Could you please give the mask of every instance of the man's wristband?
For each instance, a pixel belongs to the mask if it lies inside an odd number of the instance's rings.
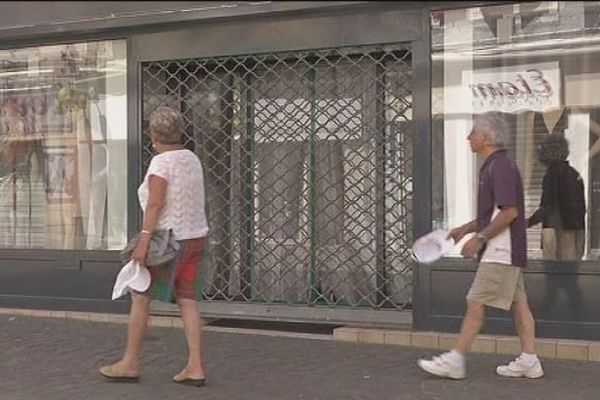
[[[151,234],[151,232],[147,230],[143,229],[139,232],[142,234],[152,235]]]

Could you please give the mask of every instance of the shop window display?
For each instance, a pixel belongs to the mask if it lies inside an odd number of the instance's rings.
[[[122,247],[126,240],[127,157],[126,150],[126,61],[124,41],[105,41],[0,51],[0,248],[84,249],[89,250],[117,249]]]
[[[431,16],[432,32],[432,104],[434,156],[433,193],[434,226],[452,227],[474,216],[477,169],[481,165],[470,152],[466,140],[474,114],[490,111],[502,112],[510,126],[508,151],[519,167],[524,182],[526,214],[529,221],[528,236],[528,255],[530,259],[571,261],[584,259],[598,259],[600,252],[600,100],[597,94],[600,87],[600,2],[534,2],[433,12]]]

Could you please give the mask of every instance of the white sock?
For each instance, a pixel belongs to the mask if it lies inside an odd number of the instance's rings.
[[[522,352],[520,356],[521,360],[527,364],[527,365],[531,365],[535,363],[538,359],[537,355],[535,354],[531,354],[523,352]]]
[[[465,356],[456,350],[454,349],[448,353],[450,358],[451,359],[456,362],[459,363],[464,363],[465,359]]]

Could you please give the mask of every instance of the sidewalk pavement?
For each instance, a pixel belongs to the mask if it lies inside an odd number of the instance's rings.
[[[547,400],[598,399],[600,395],[600,363],[552,359],[543,361],[546,375],[542,380],[500,378],[494,374],[496,364],[507,361],[507,356],[491,354],[471,354],[468,358],[468,378],[462,381],[451,381],[429,376],[415,365],[419,356],[428,356],[438,353],[434,350],[375,344],[351,343],[333,341],[330,335],[304,335],[300,337],[280,337],[270,334],[250,333],[227,333],[212,329],[204,332],[204,361],[207,374],[207,386],[202,388],[186,387],[170,382],[171,377],[182,367],[185,360],[185,344],[182,328],[151,327],[143,347],[142,378],[138,384],[106,382],[97,372],[99,366],[118,358],[123,348],[126,331],[125,324],[86,321],[58,318],[0,315],[0,400],[101,400],[125,399],[156,400],[160,399],[285,400],[324,400],[375,399],[379,400],[438,399],[451,400],[542,399]]]

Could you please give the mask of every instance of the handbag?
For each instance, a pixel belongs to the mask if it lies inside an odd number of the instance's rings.
[[[166,264],[176,258],[180,250],[180,245],[175,239],[174,235],[171,229],[158,229],[153,232],[150,239],[145,265],[150,266],[157,266]],[[124,264],[131,260],[131,255],[140,240],[141,233],[137,233],[120,253],[121,260]]]

